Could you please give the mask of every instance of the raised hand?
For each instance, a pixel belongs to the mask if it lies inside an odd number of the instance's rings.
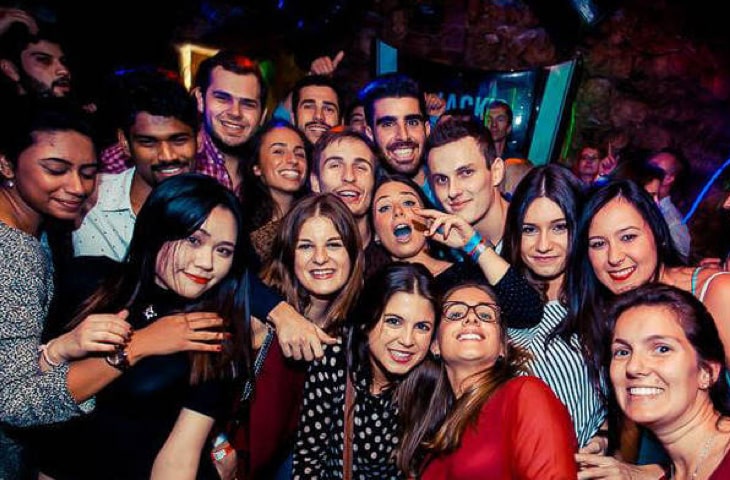
[[[464,248],[467,244],[475,232],[474,228],[465,220],[461,216],[450,214],[434,209],[428,209],[414,208],[413,212],[427,220],[428,229],[425,235],[440,243],[444,244],[452,248]]]
[[[30,33],[34,35],[38,32],[37,24],[34,18],[29,13],[24,10],[16,8],[0,7],[0,36],[7,31],[13,23],[21,23],[26,25]]]
[[[333,74],[344,57],[344,51],[340,50],[334,57],[324,56],[316,58],[310,65],[310,74],[323,75],[329,76]]]
[[[277,337],[282,351],[285,356],[298,360],[310,361],[320,358],[324,355],[323,344],[336,344],[336,339],[328,335],[319,327],[297,312],[292,306],[285,302],[280,302],[269,314],[269,318],[276,329]]]

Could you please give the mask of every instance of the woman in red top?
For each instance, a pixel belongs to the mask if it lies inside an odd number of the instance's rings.
[[[578,448],[568,411],[543,381],[532,376],[517,376],[526,359],[525,353],[508,343],[493,294],[486,285],[465,283],[454,287],[445,294],[442,309],[442,319],[432,351],[441,361],[441,374],[430,403],[422,414],[408,413],[398,461],[401,468],[414,477],[425,480],[434,479],[576,479],[577,472],[573,454]],[[406,395],[402,404],[410,404]]]

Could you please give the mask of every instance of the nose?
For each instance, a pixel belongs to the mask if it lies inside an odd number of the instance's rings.
[[[648,368],[647,364],[644,360],[643,356],[638,352],[632,352],[629,359],[626,364],[626,373],[628,377],[637,377],[646,375]]]
[[[476,313],[475,308],[468,308],[467,314],[464,318],[462,322],[465,324],[474,323],[478,325],[480,324],[480,321]]]
[[[548,232],[542,231],[538,234],[537,251],[540,252],[548,252],[550,249],[550,240],[548,236]]]
[[[355,181],[354,168],[352,165],[346,165],[343,171],[343,181],[344,181],[348,183],[352,183]]]
[[[85,197],[88,193],[85,187],[88,181],[85,181],[78,172],[74,172],[69,175],[68,180],[66,184],[66,191],[71,194],[78,197]]]
[[[69,70],[65,63],[58,61],[56,67],[56,74],[59,76],[69,76],[70,74]]]
[[[405,122],[398,122],[397,127],[396,134],[396,138],[399,140],[405,140],[408,138],[408,134]]]
[[[175,154],[174,149],[169,142],[164,141],[160,143],[160,147],[158,153],[158,159],[161,161],[171,161],[177,159]]]
[[[450,199],[454,199],[461,195],[462,191],[460,187],[460,185],[458,185],[456,181],[448,180],[448,196]]]
[[[406,328],[402,328],[399,337],[399,341],[401,345],[408,347],[414,345],[414,333],[412,328]]]
[[[400,203],[394,203],[393,208],[393,216],[396,217],[401,217],[405,215],[405,210],[403,207]]]
[[[314,263],[321,265],[326,263],[329,259],[327,250],[327,246],[316,246],[315,249],[313,259]]]
[[[623,250],[617,245],[609,242],[608,249],[608,261],[610,265],[616,266],[620,265],[623,261],[625,257]]]
[[[207,271],[212,270],[213,266],[213,255],[214,253],[212,248],[197,248],[197,254],[195,258],[195,263],[196,267]]]
[[[325,119],[323,106],[320,105],[315,108],[315,112],[314,117],[317,121],[324,122],[324,118]]]

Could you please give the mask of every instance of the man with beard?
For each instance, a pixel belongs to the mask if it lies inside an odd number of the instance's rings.
[[[424,162],[424,149],[427,137],[430,133],[430,124],[426,115],[427,108],[424,94],[416,81],[406,75],[398,73],[388,73],[375,78],[360,91],[359,97],[363,104],[367,123],[367,131],[380,150],[383,167],[389,172],[403,174],[413,179],[422,189],[428,198],[437,204],[428,181],[427,168]]]
[[[203,128],[199,134],[198,142],[199,148],[195,158],[194,171],[214,177],[226,187],[237,191],[241,181],[238,165],[244,154],[244,145],[263,122],[266,116],[267,85],[262,76],[259,64],[245,56],[227,50],[223,50],[201,62],[196,73],[193,91],[198,110],[203,119]],[[121,144],[116,144],[102,153],[103,172],[118,173],[133,165]]]
[[[120,144],[135,166],[120,173],[100,174],[98,181],[98,196],[95,204],[85,216],[79,228],[73,232],[73,246],[75,256],[105,256],[119,262],[125,257],[132,234],[137,214],[154,187],[168,177],[192,171],[195,153],[197,149],[198,114],[195,102],[181,83],[161,75],[146,79],[145,88],[137,88],[129,94],[123,123],[117,133]]]
[[[341,124],[342,120],[341,101],[341,96],[337,87],[332,78],[328,76],[315,74],[306,76],[299,80],[292,89],[292,121],[313,145],[320,137],[331,128]]]
[[[35,95],[41,97],[67,97],[71,92],[71,75],[62,46],[62,39],[59,31],[47,25],[37,30],[35,34],[31,33],[27,24],[15,22],[2,37],[0,52],[0,69],[6,82],[16,95]]]

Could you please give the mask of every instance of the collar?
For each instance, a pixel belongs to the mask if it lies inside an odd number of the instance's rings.
[[[131,200],[130,196],[131,192],[131,185],[136,169],[134,167],[119,173],[104,173],[99,175],[98,194],[98,198],[96,203],[96,207],[103,211],[132,211]]]

